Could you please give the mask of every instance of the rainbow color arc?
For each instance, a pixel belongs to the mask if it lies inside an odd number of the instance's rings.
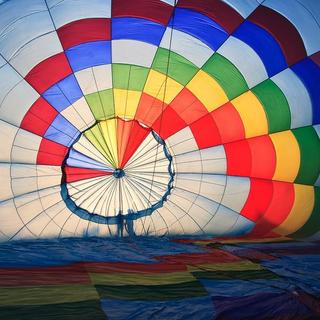
[[[82,236],[113,236],[119,233],[117,215],[131,218],[130,233],[138,235],[206,235],[231,237],[247,235],[257,237],[289,236],[295,238],[320,237],[320,95],[320,2],[310,0],[267,0],[263,1],[209,0],[32,0],[24,1],[0,1],[0,177],[0,240]]]

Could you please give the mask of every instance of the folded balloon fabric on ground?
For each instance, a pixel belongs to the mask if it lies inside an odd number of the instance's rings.
[[[0,0],[0,319],[319,319],[320,155],[320,0]]]
[[[210,239],[178,240],[141,237],[134,239],[104,239],[100,238],[48,240],[10,242],[0,245],[0,310],[1,318],[10,320],[25,319],[200,319],[318,319],[320,315],[320,293],[319,242],[293,242],[286,239],[280,239],[276,242],[258,243],[254,241],[242,240],[217,241]]]

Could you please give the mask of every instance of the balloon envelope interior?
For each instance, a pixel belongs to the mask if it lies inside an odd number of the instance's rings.
[[[0,241],[31,238],[132,235],[209,235],[217,237],[251,236],[255,237],[284,236],[299,238],[318,237],[320,230],[320,125],[320,3],[316,1],[277,0],[255,1],[217,0],[46,0],[0,0],[0,177]]]

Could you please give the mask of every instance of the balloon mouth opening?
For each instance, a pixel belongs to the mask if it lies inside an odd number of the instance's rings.
[[[119,168],[118,168],[114,170],[113,175],[115,178],[119,179],[124,177],[125,175],[125,171],[123,169]]]

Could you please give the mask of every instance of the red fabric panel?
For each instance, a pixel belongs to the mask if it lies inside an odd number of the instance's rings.
[[[252,138],[247,140],[251,151],[252,161],[252,169],[250,175],[252,177],[262,178],[267,179],[272,179],[274,173],[276,168],[276,156],[274,147],[271,139],[268,135]]]
[[[165,103],[145,93],[142,93],[137,110],[134,118],[147,126],[151,127],[152,125],[157,119],[167,106]]]
[[[220,134],[221,138],[221,142],[224,144],[229,142],[241,140],[245,138],[245,130],[240,115],[234,107],[231,102],[229,102],[217,109],[211,112],[213,118],[216,124]]]
[[[113,173],[100,170],[90,169],[85,168],[73,167],[66,166],[64,169],[65,175],[66,173],[65,181],[68,183],[84,180],[102,176],[110,175]]]
[[[37,157],[37,164],[54,165],[60,166],[63,162],[66,155],[68,151],[68,148],[62,145],[52,141],[43,138],[40,144],[40,145]]]
[[[128,143],[130,136],[131,129],[135,121],[126,121],[118,117],[117,122],[117,151],[119,163],[121,165],[122,160]]]
[[[170,136],[176,133],[182,129],[187,126],[186,124],[176,112],[169,106],[164,110],[164,111],[158,118],[152,126],[153,130],[159,134],[159,135],[162,139],[166,139]]]
[[[159,273],[176,272],[188,270],[186,266],[181,264],[165,263],[155,263],[151,264],[135,263],[115,262],[103,263],[104,262],[98,263],[95,262],[91,263],[85,263],[84,266],[88,272],[95,273],[113,273],[111,272],[120,273]]]
[[[274,228],[281,224],[287,217],[294,203],[294,184],[290,183],[277,181],[273,181],[273,195],[269,206],[262,217],[258,220],[256,225],[250,234],[260,236],[268,233]]]
[[[78,264],[67,266],[59,266],[38,268],[14,269],[0,269],[0,286],[24,286],[47,285],[72,284],[92,284],[88,272],[84,268],[84,267]]]
[[[241,176],[245,176],[249,177],[252,169],[252,158],[250,149],[249,144],[245,139],[240,141],[233,142],[224,145],[227,161],[227,175]]]
[[[90,19],[85,19],[71,22],[59,28],[57,32],[63,47],[65,50],[76,45],[87,42],[91,41],[106,40],[110,40],[110,19],[104,18],[94,18]]]
[[[112,0],[112,17],[133,17],[147,19],[163,25],[166,25],[169,21],[172,13],[173,7],[166,3],[159,0]]]
[[[292,23],[283,16],[277,12],[267,7],[263,6],[259,6],[249,17],[248,20],[258,25],[268,31],[277,41],[281,47],[287,61],[288,65],[292,65],[302,59],[306,56],[306,51],[304,46],[303,41],[299,33]]]
[[[147,128],[142,127],[138,122],[134,121],[135,122],[130,122],[132,123],[129,135],[129,139],[125,149],[124,151],[123,158],[119,160],[121,169],[122,168],[123,168],[147,136],[150,132],[151,130]]]
[[[227,32],[231,33],[241,24],[244,19],[238,12],[224,2],[220,0],[179,0],[177,7],[186,8],[192,9],[209,17],[216,22],[222,26]]]
[[[320,51],[316,53],[309,57],[310,59],[320,67]]]
[[[269,206],[270,205],[273,193],[273,182],[268,180],[258,179],[250,179],[250,190],[249,195],[245,204],[241,211],[241,215],[255,222],[259,220],[263,215]]]
[[[190,125],[190,128],[197,143],[199,149],[207,148],[210,147],[221,144],[221,138],[216,124],[211,115],[212,114],[207,114],[207,115],[201,118]]]
[[[54,84],[59,81],[66,77],[72,73],[69,63],[64,52],[55,55],[44,60],[34,67],[27,75],[24,79],[28,82],[41,94]]]
[[[237,262],[242,259],[228,252],[217,249],[212,249],[208,252],[202,253],[185,253],[173,255],[161,256],[155,258],[161,261],[165,260],[174,263],[188,264],[195,265],[201,264],[218,263],[222,263]]]
[[[56,117],[58,113],[47,101],[40,97],[31,107],[25,115],[21,123],[20,127],[25,130],[32,132],[38,135],[43,136],[53,121]]]
[[[197,97],[192,94],[187,88],[184,88],[174,99],[170,104],[171,108],[179,114],[179,115],[188,125],[202,117],[209,113],[208,112],[204,105],[199,101]]]

